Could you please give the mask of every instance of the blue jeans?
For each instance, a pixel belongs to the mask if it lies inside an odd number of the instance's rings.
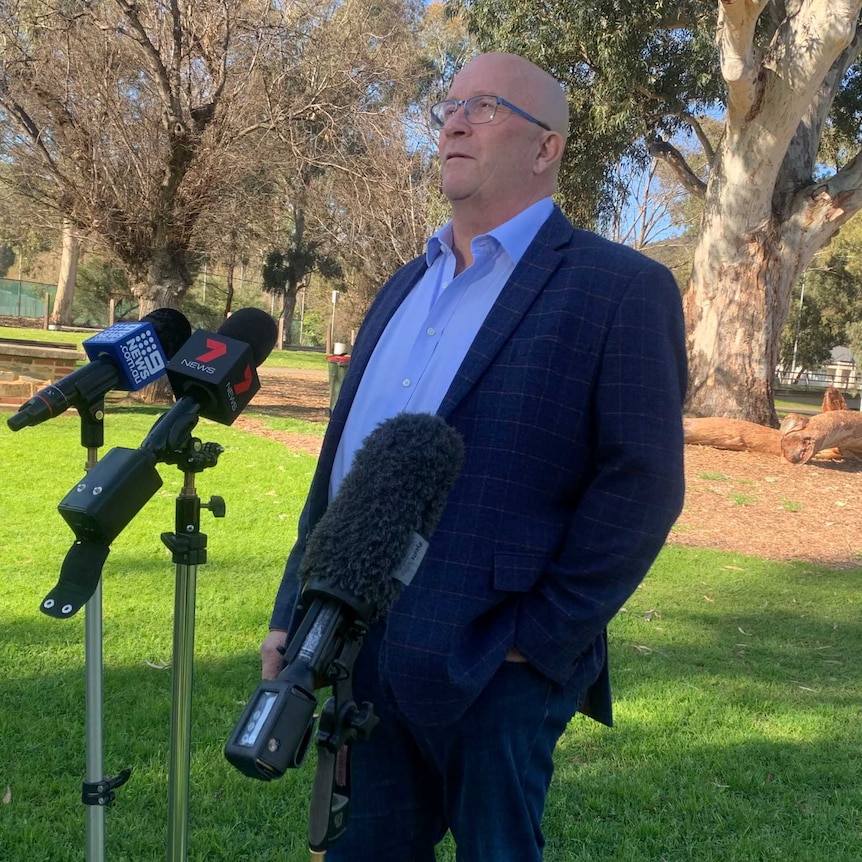
[[[347,830],[326,852],[327,862],[435,862],[434,847],[450,829],[457,848],[457,862],[539,862],[544,844],[540,823],[553,768],[552,752],[567,723],[582,703],[583,692],[563,690],[526,664],[506,662],[463,717],[445,727],[426,729],[409,726],[392,707],[375,672],[377,649],[366,643],[353,676],[356,701],[371,700],[381,721],[368,739],[353,744],[351,805]]]

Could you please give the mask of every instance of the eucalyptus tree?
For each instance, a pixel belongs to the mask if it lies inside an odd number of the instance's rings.
[[[529,56],[565,83],[572,108],[573,125],[562,198],[570,213],[599,220],[619,204],[613,168],[622,158],[664,160],[688,192],[702,199],[703,211],[684,300],[689,340],[690,380],[687,408],[692,415],[729,417],[776,425],[772,382],[779,355],[779,334],[788,314],[793,286],[814,256],[862,205],[862,83],[860,19],[861,0],[685,0],[681,2],[620,0],[568,1],[537,6],[516,0],[457,0],[483,49],[515,51]],[[682,134],[699,143],[708,167],[706,176],[694,169],[676,144]],[[704,130],[704,117],[720,117],[724,131],[716,146]]]

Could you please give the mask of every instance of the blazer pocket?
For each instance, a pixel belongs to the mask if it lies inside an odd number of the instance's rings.
[[[494,558],[493,584],[495,589],[508,592],[528,592],[533,588],[539,577],[544,566],[544,558],[538,555],[517,554],[509,553],[495,553]]]

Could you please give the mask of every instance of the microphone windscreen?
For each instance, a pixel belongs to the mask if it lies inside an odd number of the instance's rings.
[[[440,417],[429,414],[400,413],[378,425],[364,441],[336,495],[310,535],[299,572],[301,582],[326,583],[373,603],[376,609],[375,618],[386,615],[399,594],[402,584],[395,576],[415,542],[417,533],[425,540],[429,539],[443,512],[448,497],[463,464],[464,446],[461,436]]]
[[[165,355],[169,361],[192,335],[191,325],[187,318],[178,310],[167,307],[155,309],[140,320],[151,322],[159,342]]]
[[[277,327],[271,316],[263,310],[252,307],[246,307],[235,312],[219,327],[218,334],[244,342],[251,347],[255,365],[259,366],[266,360],[273,348],[277,339]]]

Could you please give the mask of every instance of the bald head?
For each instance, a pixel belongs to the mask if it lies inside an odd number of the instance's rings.
[[[485,80],[496,81],[495,93],[503,96],[526,110],[549,126],[566,140],[568,136],[569,108],[562,86],[549,74],[528,60],[517,55],[502,53],[486,53],[477,56],[465,65],[454,78],[453,89],[462,80],[478,76]]]
[[[468,264],[470,259],[469,244],[472,238],[504,223],[531,206],[555,193],[567,133],[568,107],[562,87],[548,74],[521,56],[499,53],[478,55],[464,66],[455,77],[443,106],[447,109],[444,118],[436,117],[439,125],[438,150],[441,166],[441,189],[452,205],[452,219],[456,250]]]

